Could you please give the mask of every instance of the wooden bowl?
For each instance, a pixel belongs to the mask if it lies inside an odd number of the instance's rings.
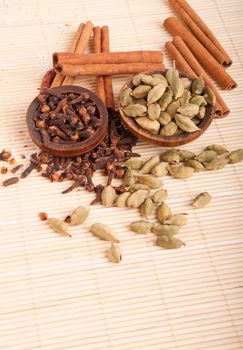
[[[39,148],[56,156],[66,156],[70,157],[79,155],[88,152],[94,148],[101,143],[105,136],[107,131],[108,123],[108,114],[107,109],[103,101],[94,93],[85,88],[77,86],[73,86],[64,86],[53,88],[56,92],[61,93],[75,93],[80,94],[85,92],[90,95],[90,99],[95,102],[100,116],[101,124],[92,136],[86,140],[80,142],[76,142],[64,144],[58,144],[51,141],[47,141],[43,144],[42,138],[35,125],[34,119],[39,113],[39,109],[40,103],[36,97],[31,103],[27,111],[26,118],[27,125],[29,134],[33,141]]]
[[[206,112],[205,116],[197,126],[201,129],[194,132],[188,133],[190,132],[184,132],[178,135],[169,136],[165,136],[155,135],[144,129],[139,126],[134,119],[134,118],[126,116],[120,103],[120,97],[118,99],[118,106],[121,118],[123,122],[129,131],[139,139],[147,142],[156,144],[162,146],[169,147],[173,147],[181,145],[186,144],[196,139],[203,134],[210,125],[214,117],[214,113],[212,107],[208,105],[206,107]],[[129,79],[129,81],[125,83],[120,92],[119,97],[123,91],[125,89],[129,87],[133,87],[132,83],[132,79]],[[166,71],[155,71],[151,72],[146,72],[143,74],[160,74],[165,75]],[[191,80],[195,78],[181,74],[179,75],[182,77],[186,77]]]

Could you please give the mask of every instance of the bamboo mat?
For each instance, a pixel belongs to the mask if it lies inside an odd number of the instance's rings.
[[[60,194],[68,183],[50,183],[36,173],[17,185],[7,188],[0,187],[0,247],[0,349],[13,350],[189,350],[240,350],[243,343],[243,257],[243,221],[242,210],[243,206],[242,185],[243,163],[211,173],[207,172],[197,174],[187,181],[164,177],[164,182],[169,194],[168,203],[175,212],[189,212],[189,224],[181,230],[180,238],[186,242],[186,247],[175,251],[165,251],[153,245],[154,235],[136,235],[128,230],[128,224],[139,217],[136,210],[107,209],[100,206],[92,207],[90,216],[84,226],[72,228],[73,239],[60,237],[49,230],[46,224],[38,220],[38,212],[45,211],[50,215],[62,218],[80,204],[87,206],[94,196],[82,190],[65,195]],[[28,156],[36,150],[27,133],[24,114],[30,102],[35,96],[42,76],[51,64],[51,52],[68,49],[78,23],[90,19],[97,25],[109,24],[112,50],[160,49],[169,36],[160,26],[161,22],[172,13],[166,1],[160,0],[51,0],[0,0],[0,149],[10,147],[19,163],[21,152]],[[189,3],[196,9],[219,38],[235,62],[229,71],[239,84],[237,90],[221,93],[232,110],[228,118],[214,121],[208,131],[200,139],[182,148],[197,152],[210,143],[220,143],[232,150],[242,146],[243,133],[242,112],[243,79],[242,0],[196,0]],[[110,264],[105,256],[107,245],[91,236],[88,231],[92,222],[108,223],[122,240],[123,260],[119,265]],[[212,193],[213,199],[209,206],[200,210],[192,210],[189,204],[192,198],[202,190]],[[161,152],[160,148],[140,142],[135,150],[147,157]],[[95,90],[95,81],[91,78],[86,78],[76,83]],[[116,96],[126,77],[114,78],[114,87]],[[98,174],[96,184],[105,180]],[[0,174],[0,181],[6,178]]]

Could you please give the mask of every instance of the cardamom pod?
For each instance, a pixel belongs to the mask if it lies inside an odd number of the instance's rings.
[[[186,161],[190,159],[193,159],[196,155],[195,153],[187,150],[181,149],[177,149],[175,150],[176,152],[179,156],[179,160],[182,161]]]
[[[143,98],[139,99],[136,99],[136,104],[139,104],[145,106],[147,109],[147,101]]]
[[[146,114],[148,108],[140,104],[132,104],[124,108],[124,112],[126,115],[127,116],[135,118],[137,117],[141,117]]]
[[[189,178],[193,175],[194,171],[194,169],[190,167],[180,164],[176,164],[178,165],[170,165],[168,166],[168,170],[171,176],[178,179],[185,179]]]
[[[206,108],[202,106],[199,108],[199,110],[198,115],[197,113],[195,117],[201,120],[205,117],[206,113]]]
[[[90,227],[90,231],[93,235],[102,240],[110,241],[115,243],[119,243],[119,239],[116,236],[112,229],[107,225],[100,223],[95,223]]]
[[[223,168],[229,163],[229,159],[217,158],[215,159],[214,159],[209,162],[205,162],[204,165],[205,169],[210,170],[218,170]]]
[[[161,236],[159,236],[156,241],[156,245],[157,245],[163,248],[168,249],[177,249],[183,246],[185,246],[185,243],[181,241],[181,240],[174,237],[170,237],[165,235]]]
[[[150,173],[151,173],[151,175],[158,177],[162,177],[166,175],[167,175],[168,171],[167,172],[167,167],[168,163],[166,162],[161,162],[158,164],[153,168],[152,169]]]
[[[57,233],[61,235],[66,236],[72,237],[69,232],[67,225],[62,221],[58,219],[54,218],[48,218],[47,220],[47,224],[48,222],[50,228]]]
[[[229,159],[231,164],[234,164],[242,161],[243,159],[243,149],[241,148],[236,150],[235,150],[229,153]]]
[[[149,118],[145,117],[138,117],[140,118],[136,118],[136,121],[139,126],[148,131],[152,133],[153,134],[158,134],[160,127],[160,123],[156,120],[150,120]]]
[[[123,181],[126,186],[131,186],[131,185],[135,184],[136,181],[134,176],[130,168],[127,168],[124,176]]]
[[[163,224],[164,225],[158,224],[154,224],[151,230],[151,231],[158,236],[165,235],[169,236],[173,236],[179,233],[179,227],[177,225],[173,225]]]
[[[107,254],[108,259],[112,262],[115,263],[120,263],[120,262],[122,259],[122,252],[120,247],[119,246],[112,243],[108,249]]]
[[[173,93],[171,89],[167,87],[166,90],[160,99],[159,102],[158,102],[161,108],[161,111],[165,111],[166,109],[172,101],[173,97]]]
[[[152,86],[158,85],[162,83],[166,83],[164,84],[168,85],[168,83],[165,77],[161,74],[153,74],[152,77],[153,77],[153,81],[151,81],[152,85],[151,83]]]
[[[154,204],[151,198],[146,198],[146,199],[143,204],[142,204],[140,209],[141,215],[147,219],[148,219],[149,216],[152,215],[154,208]]]
[[[178,213],[180,214],[175,214],[170,217],[170,218],[165,221],[165,224],[171,225],[182,226],[187,224],[187,216],[186,214]]]
[[[199,119],[195,117],[191,119],[193,123],[197,126],[201,123],[202,120]]]
[[[144,163],[143,159],[140,157],[135,157],[131,158],[124,163],[124,166],[131,169],[132,170],[140,170]]]
[[[212,105],[210,106],[215,106],[216,102],[216,97],[214,93],[210,87],[208,86],[206,86],[204,90],[204,96],[208,104]]]
[[[168,150],[164,152],[160,155],[160,160],[166,162],[170,164],[174,164],[179,163],[180,159],[179,155],[175,149],[171,149],[173,150]]]
[[[131,194],[131,195],[127,200],[127,206],[130,208],[139,208],[143,203],[147,197],[149,192],[150,191],[144,190],[139,190],[135,192]]]
[[[207,105],[207,101],[206,100],[203,96],[199,95],[197,95],[193,97],[190,100],[190,102],[191,104],[195,104],[199,106],[199,107],[201,106],[205,106]]]
[[[179,78],[179,71],[175,68],[175,64],[173,61],[173,67],[168,69],[165,76],[169,84],[171,85],[171,83],[175,80],[173,79]]]
[[[143,74],[139,73],[140,74],[137,74],[133,77],[132,82],[133,85],[136,86],[140,85],[142,82],[142,80]]]
[[[173,94],[175,98],[176,99],[180,98],[183,95],[184,91],[185,90],[183,81],[179,78],[175,78],[171,83],[170,86],[172,90]]]
[[[123,90],[120,96],[120,102],[122,106],[127,106],[133,103],[133,99],[131,95],[132,91],[132,89],[131,88],[127,88]]]
[[[123,208],[127,207],[127,199],[130,197],[131,193],[129,192],[125,192],[118,195],[118,196],[116,200],[115,205],[116,207]]]
[[[152,81],[153,83],[153,77],[150,75],[143,74],[142,77],[142,82],[143,84],[153,86]]]
[[[183,82],[185,90],[186,89],[190,90],[192,82],[192,81],[185,77],[182,77],[181,79]]]
[[[172,214],[172,212],[170,208],[164,203],[162,203],[162,205],[161,203],[157,209],[157,218],[159,222],[163,224]]]
[[[107,206],[105,207],[110,207],[112,206],[114,202],[116,197],[116,193],[113,187],[111,186],[105,186],[101,194],[101,201],[102,205]]]
[[[207,150],[203,151],[196,156],[196,160],[197,160],[201,163],[208,162],[213,161],[211,160],[216,159],[217,155],[217,153],[215,151],[211,150]]]
[[[159,189],[161,190],[156,191],[153,196],[152,199],[153,197],[153,202],[156,204],[158,204],[163,202],[167,199],[168,195],[168,194],[167,190],[163,189]]]
[[[158,120],[160,124],[165,126],[166,125],[171,122],[171,118],[170,115],[166,112],[161,112]]]
[[[172,101],[166,109],[166,111],[171,117],[172,118],[174,117],[177,111],[177,110],[180,106],[181,105],[179,100],[175,101]]]
[[[143,184],[136,183],[132,185],[129,187],[129,192],[132,193],[133,193],[139,190],[149,190],[149,187],[148,186]]]
[[[205,83],[203,78],[201,77],[197,77],[199,78],[194,79],[192,83],[191,89],[192,93],[200,95],[201,94],[202,94],[205,87]]]
[[[147,99],[148,105],[152,104],[156,102],[161,98],[165,91],[167,86],[165,82],[161,83],[161,84],[154,86],[148,93]]]
[[[140,184],[148,185],[147,186],[152,189],[157,189],[161,187],[162,187],[163,183],[161,179],[156,177],[153,177],[149,175],[139,175],[138,174],[137,179]]]
[[[83,223],[87,218],[89,214],[90,209],[83,206],[80,206],[74,210],[71,215],[66,218],[65,221],[66,222],[70,223],[72,225],[78,225]]]
[[[150,232],[151,229],[153,225],[153,223],[147,221],[139,220],[140,221],[136,221],[130,224],[130,230],[137,233],[141,234],[145,234],[149,232]]]
[[[154,103],[148,106],[148,115],[151,120],[158,120],[160,116],[161,109],[159,104],[158,103]]]
[[[140,85],[138,86],[132,91],[131,96],[135,97],[136,98],[143,98],[147,97],[148,93],[151,89],[151,86],[145,85]]]
[[[211,195],[207,192],[203,192],[201,193],[197,196],[196,197],[193,201],[192,204],[193,208],[195,208],[196,209],[205,207],[211,200],[212,199]]]
[[[145,174],[149,174],[154,167],[158,164],[160,163],[160,157],[158,156],[154,156],[152,157],[144,163],[144,164],[140,170],[141,173]]]
[[[208,146],[204,149],[207,150],[212,150],[216,152],[218,154],[216,155],[221,155],[227,153],[228,153],[228,151],[224,146],[216,144],[213,144]]]
[[[177,113],[174,118],[175,118],[176,123],[181,130],[188,132],[194,132],[198,130],[200,130],[193,122],[190,118],[181,114]]]
[[[191,98],[191,92],[189,90],[185,89],[182,95],[178,100],[179,101],[181,106],[185,104],[189,103],[189,102]]]
[[[179,113],[189,117],[191,118],[195,116],[199,111],[199,106],[195,104],[194,104],[189,103],[185,104],[178,108],[177,112],[179,112]]]
[[[161,136],[168,136],[166,137],[173,136],[177,131],[177,124],[174,122],[169,122],[169,123],[161,128],[160,133]]]
[[[194,172],[200,172],[204,170],[204,168],[203,164],[198,161],[194,159],[189,159],[188,161],[187,159],[186,166],[188,166],[194,169]]]

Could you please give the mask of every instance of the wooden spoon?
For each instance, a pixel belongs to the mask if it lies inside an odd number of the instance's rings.
[[[33,141],[39,148],[56,156],[66,156],[70,157],[79,155],[88,152],[94,148],[101,143],[105,136],[107,132],[108,122],[108,113],[106,107],[104,103],[96,94],[85,88],[77,86],[68,85],[64,86],[53,88],[56,92],[61,93],[72,93],[81,94],[85,92],[89,94],[91,100],[95,102],[96,105],[99,112],[101,122],[99,127],[91,137],[84,141],[78,142],[59,144],[47,140],[43,143],[42,136],[36,128],[34,119],[39,113],[38,109],[40,105],[40,103],[37,97],[32,101],[27,111],[26,118],[27,125],[29,134]]]

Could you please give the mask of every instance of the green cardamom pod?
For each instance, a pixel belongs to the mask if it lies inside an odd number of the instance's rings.
[[[127,106],[133,103],[133,99],[131,95],[132,91],[132,89],[131,88],[127,88],[123,90],[120,96],[120,102],[122,106]]]
[[[124,112],[127,116],[137,118],[135,117],[140,117],[146,114],[147,110],[148,109],[144,106],[139,104],[133,104],[124,108]]]
[[[185,77],[182,77],[181,79],[183,82],[185,90],[186,89],[190,90],[192,82],[192,81]]]
[[[178,225],[171,225],[165,224],[163,225],[159,224],[155,224],[152,228],[151,230],[155,235],[160,236],[162,235],[173,236],[179,233],[179,229]]]
[[[173,93],[171,89],[167,87],[166,90],[160,99],[159,102],[158,102],[161,108],[161,111],[165,111],[166,109],[172,101],[173,97]]]
[[[216,155],[221,155],[227,153],[228,153],[228,151],[224,146],[216,144],[212,144],[212,145],[207,146],[205,150],[212,150],[216,152],[218,154]]]
[[[112,243],[108,249],[107,254],[108,259],[112,262],[115,263],[120,263],[120,262],[122,259],[122,252],[120,247],[119,246]]]
[[[146,107],[147,109],[147,101],[143,98],[139,99],[136,99],[136,104],[142,105]]]
[[[194,169],[190,167],[182,165],[183,164],[179,164],[177,165],[170,165],[168,166],[168,170],[171,176],[175,178],[181,179],[185,179],[189,178],[193,175],[194,171]]]
[[[131,169],[132,170],[140,170],[144,163],[143,159],[140,157],[135,157],[131,158],[124,163],[124,166]]]
[[[208,105],[207,104],[207,103],[206,99],[203,96],[199,95],[197,95],[193,97],[190,100],[190,102],[191,104],[195,104],[199,106],[199,107],[204,106]]]
[[[153,83],[153,77],[150,75],[143,74],[142,76],[142,80],[141,78],[143,84],[153,86],[152,81]]]
[[[64,220],[72,225],[78,225],[83,223],[87,218],[89,214],[90,209],[83,206],[80,206],[74,210],[71,215]]]
[[[158,103],[154,103],[148,106],[148,115],[151,120],[158,120],[160,116],[161,109],[159,104]]]
[[[69,232],[67,225],[62,221],[58,219],[54,218],[48,218],[47,221],[49,225],[50,228],[57,233],[61,235],[66,236],[72,237]]]
[[[139,73],[140,74],[135,75],[132,80],[132,84],[135,86],[137,86],[141,84],[142,82],[142,80],[143,74]]]
[[[241,148],[239,149],[238,149],[229,153],[229,159],[231,164],[234,164],[242,161],[243,159],[243,149]]]
[[[137,233],[141,234],[145,234],[149,232],[150,232],[151,229],[153,225],[153,223],[146,221],[140,220],[135,222],[134,222],[130,224],[130,230]]]
[[[180,78],[176,78],[171,82],[170,86],[172,90],[173,94],[175,98],[176,99],[180,98],[183,94],[185,89],[184,86],[183,82]]]
[[[158,120],[160,124],[166,126],[164,125],[168,125],[171,121],[171,118],[169,114],[166,112],[161,112]]]
[[[193,159],[196,155],[196,154],[190,151],[182,149],[176,149],[176,152],[179,156],[179,160],[182,161],[186,161],[190,159]]]
[[[182,95],[178,100],[179,101],[181,106],[185,104],[189,103],[189,102],[191,98],[191,92],[189,90],[185,89]]]
[[[181,240],[174,237],[170,237],[165,235],[161,236],[159,236],[156,241],[156,245],[157,245],[163,248],[168,249],[177,249],[183,246],[185,246],[185,242],[184,244]]]
[[[189,117],[185,116],[181,114],[177,113],[174,118],[175,118],[176,123],[179,128],[184,131],[189,132],[194,132],[198,130],[200,130]]]
[[[152,169],[150,173],[151,173],[151,175],[158,177],[162,177],[166,175],[167,175],[168,171],[167,172],[167,167],[168,163],[166,162],[161,162],[158,164],[153,168]]]
[[[211,106],[215,106],[216,102],[216,97],[214,93],[210,87],[208,86],[206,86],[204,90],[204,96],[206,100]]]
[[[181,105],[179,100],[171,102],[167,108],[166,107],[166,111],[171,117],[172,118],[174,117],[177,111],[177,110],[180,106]]]
[[[163,202],[168,198],[168,194],[167,190],[163,189],[159,189],[161,190],[156,191],[153,196],[153,202],[156,204],[158,204]]]
[[[176,123],[174,122],[169,122],[169,123],[161,128],[160,133],[161,136],[168,136],[166,137],[172,136],[177,132],[177,128],[178,128]]]
[[[140,209],[141,215],[147,219],[148,219],[149,216],[151,216],[154,210],[154,204],[151,198],[146,198],[146,199],[143,204],[142,204]]]
[[[196,119],[197,117],[200,121],[201,120],[205,117],[206,113],[206,108],[202,106],[200,108],[199,106],[199,111],[197,115],[196,114]]]
[[[118,195],[118,196],[116,200],[115,205],[116,207],[123,208],[127,207],[127,199],[130,197],[131,193],[129,192],[125,192]]]
[[[169,84],[171,85],[171,83],[175,80],[173,79],[179,78],[179,72],[175,67],[174,61],[173,63],[173,67],[168,69],[165,76]]]
[[[101,194],[101,201],[102,205],[106,206],[107,207],[111,207],[113,204],[116,198],[116,193],[113,187],[111,186],[105,186]]]
[[[144,163],[144,164],[140,170],[141,173],[145,174],[149,174],[154,167],[158,164],[160,163],[160,157],[158,156],[154,156],[152,157]]]
[[[138,117],[140,118],[136,118],[136,121],[139,126],[144,129],[152,133],[153,134],[158,134],[160,127],[160,123],[156,120],[151,120],[147,117]]]
[[[165,224],[172,225],[182,226],[187,224],[187,215],[185,214],[179,213],[181,214],[175,214],[170,217],[170,218],[165,221]]]
[[[196,160],[197,160],[201,163],[208,162],[213,161],[211,160],[216,159],[217,155],[217,153],[215,151],[211,150],[207,150],[203,151],[197,155]]]
[[[156,102],[161,98],[165,91],[167,86],[164,82],[160,84],[153,87],[148,93],[147,99],[148,105],[152,104]]]
[[[147,190],[151,189],[146,185],[137,183],[134,184],[129,187],[129,192],[132,193],[133,193],[139,190]]]
[[[161,74],[154,74],[152,75],[153,79],[152,83],[151,85],[153,86],[158,85],[162,83],[166,83],[164,84],[168,85],[168,83],[165,77]]]
[[[148,93],[151,89],[151,86],[145,85],[141,85],[137,86],[132,92],[131,95],[136,98],[143,98],[147,97]]]
[[[202,94],[205,87],[205,83],[203,78],[201,77],[197,77],[199,78],[194,79],[192,83],[191,89],[192,93],[200,95],[201,94]]]
[[[157,209],[157,218],[159,222],[163,224],[172,214],[172,212],[170,208],[164,203],[162,203],[162,205],[161,203]]]
[[[123,181],[126,186],[131,186],[131,185],[135,184],[136,181],[134,176],[130,168],[127,168],[124,176]]]
[[[116,236],[111,228],[107,225],[100,223],[95,223],[90,227],[90,231],[93,235],[102,240],[110,241],[115,243],[119,243],[119,239]]]
[[[127,201],[127,206],[130,208],[139,208],[143,203],[147,197],[149,192],[146,190],[139,190],[131,194]]]
[[[168,163],[173,164],[179,163],[180,159],[179,155],[175,149],[171,149],[173,150],[168,150],[164,152],[160,155],[160,160]]]
[[[197,126],[201,123],[202,120],[199,119],[195,117],[191,119],[193,123]]]
[[[192,204],[193,208],[195,208],[196,209],[205,207],[208,203],[209,204],[212,198],[210,194],[207,192],[203,192],[201,193],[197,196],[196,197],[193,201]]]
[[[161,187],[162,187],[163,183],[161,179],[156,177],[153,177],[149,175],[139,175],[138,174],[137,179],[140,184],[148,185],[147,186],[152,189],[157,189]]]
[[[186,166],[188,166],[194,169],[194,172],[200,172],[204,170],[204,168],[203,164],[198,161],[194,159],[189,159],[188,161],[187,159]]]
[[[204,165],[205,169],[210,170],[218,170],[223,168],[229,163],[229,159],[217,158],[215,159],[214,159],[209,162],[205,162]]]
[[[189,117],[191,118],[195,116],[199,111],[199,106],[195,104],[194,104],[189,103],[185,104],[178,108],[177,112],[179,112],[179,113]]]

